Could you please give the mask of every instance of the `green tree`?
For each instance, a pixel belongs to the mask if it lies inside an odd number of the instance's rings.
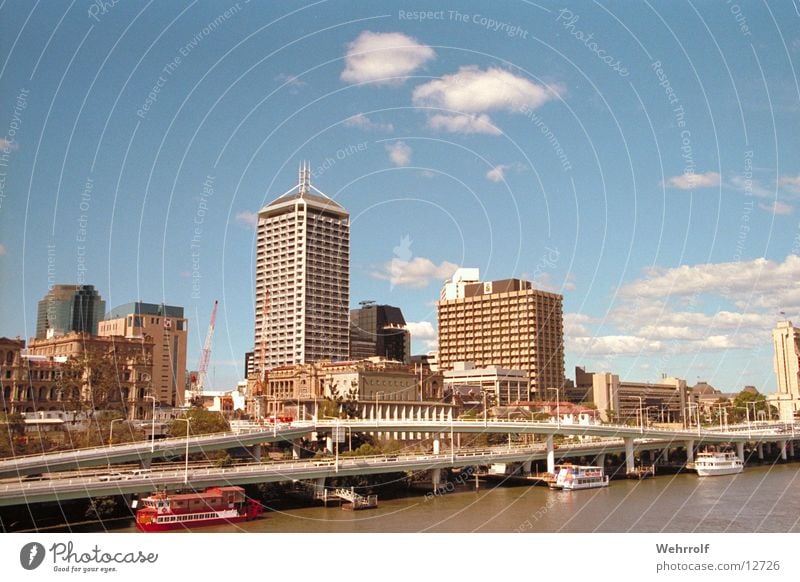
[[[767,404],[765,395],[749,390],[743,390],[734,398],[733,405],[734,407],[731,412],[735,419],[734,422],[742,422],[748,419],[748,408],[749,410],[749,417],[751,421],[759,420],[761,417],[768,419],[773,416],[773,412],[776,412],[776,408]]]
[[[229,427],[227,420],[218,412],[213,412],[200,408],[192,408],[185,413],[181,418],[190,420],[191,430],[192,435],[207,434],[228,431]],[[186,435],[186,423],[181,421],[176,420],[171,423],[170,428],[170,433],[172,436],[179,437]]]

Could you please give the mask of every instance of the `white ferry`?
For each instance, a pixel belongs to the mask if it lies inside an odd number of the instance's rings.
[[[714,476],[736,474],[743,472],[743,463],[734,452],[721,452],[702,452],[698,453],[694,463],[694,468],[699,476]]]
[[[557,468],[555,481],[550,484],[550,487],[555,489],[572,490],[606,487],[609,485],[609,477],[605,475],[603,467],[591,466],[584,466],[565,464]]]

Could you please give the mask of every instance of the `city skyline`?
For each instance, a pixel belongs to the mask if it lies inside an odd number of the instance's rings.
[[[51,13],[18,4],[0,8],[4,62],[0,71],[0,179],[0,335],[34,337],[37,302],[54,283],[94,284],[109,306],[140,300],[184,306],[189,324],[188,368],[196,363],[214,299],[220,299],[220,317],[209,374],[222,389],[243,377],[242,354],[252,348],[256,213],[294,181],[298,161],[311,160],[311,179],[351,213],[350,309],[363,299],[401,307],[414,337],[414,354],[435,347],[435,300],[442,282],[458,267],[479,267],[485,281],[517,277],[564,296],[566,370],[578,365],[635,379],[657,379],[664,373],[733,390],[747,384],[775,392],[771,331],[780,319],[798,319],[800,301],[794,292],[800,271],[796,208],[799,191],[796,61],[800,35],[791,5],[747,12],[747,31],[724,5],[607,8],[578,5],[562,9],[481,5],[390,7],[375,12],[325,1],[316,7],[266,8],[243,2],[226,6],[156,7],[121,3],[93,16],[79,10]]]

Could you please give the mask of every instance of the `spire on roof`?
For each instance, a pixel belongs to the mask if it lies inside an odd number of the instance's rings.
[[[304,160],[301,164],[299,172],[299,192],[301,196],[310,192],[311,183],[310,182],[310,162]]]

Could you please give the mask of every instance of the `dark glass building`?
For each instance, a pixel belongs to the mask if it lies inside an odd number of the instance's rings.
[[[60,284],[52,287],[42,300],[38,302],[36,335],[36,339],[45,339],[47,335],[47,329],[53,329],[64,333],[75,332],[81,332],[97,335],[98,327],[98,322],[102,320],[105,312],[105,302],[93,285],[68,285]]]
[[[406,322],[400,308],[387,305],[377,305],[371,302],[362,302],[360,309],[351,310],[350,317],[350,360],[358,360],[378,356],[408,364],[410,357],[410,334],[405,328]]]

